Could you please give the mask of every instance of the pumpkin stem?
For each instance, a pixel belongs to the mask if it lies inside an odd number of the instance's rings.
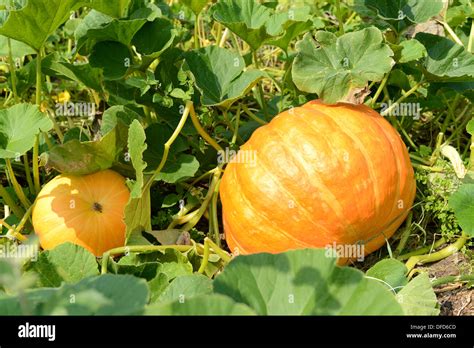
[[[406,265],[408,272],[408,277],[411,278],[413,274],[414,269],[415,265],[429,263],[441,260],[455,253],[461,249],[469,238],[465,232],[462,232],[462,235],[453,243],[444,248],[439,251],[433,253],[414,256],[410,257],[406,263]]]
[[[93,205],[93,210],[98,212],[101,213],[103,212],[103,208],[101,204],[97,202],[94,202]]]

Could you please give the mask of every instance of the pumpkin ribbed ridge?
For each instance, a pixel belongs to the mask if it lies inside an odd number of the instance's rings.
[[[224,228],[227,242],[231,250],[240,253],[275,252],[308,247],[323,247],[329,244],[347,244],[364,243],[367,254],[377,249],[393,234],[405,218],[414,200],[415,190],[414,174],[406,148],[396,130],[375,111],[365,106],[340,103],[332,106],[315,101],[277,115],[269,124],[257,129],[239,151],[256,151],[256,165],[231,161],[226,168],[220,187],[220,193],[223,209]]]

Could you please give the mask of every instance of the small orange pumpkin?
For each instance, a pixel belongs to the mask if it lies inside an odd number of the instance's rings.
[[[111,170],[106,170],[84,176],[64,175],[57,176],[43,187],[38,196],[32,214],[32,220],[35,232],[39,237],[40,243],[43,249],[51,249],[60,244],[70,242],[84,247],[97,256],[101,256],[106,251],[112,248],[123,246],[125,242],[124,208],[128,201],[130,193],[125,183],[125,179],[119,174]]]
[[[304,105],[281,113],[268,124],[257,129],[226,168],[220,187],[220,193],[223,209],[223,221],[226,240],[232,252],[243,254],[263,252],[277,253],[292,249],[312,247],[341,246],[362,244],[367,254],[381,247],[402,223],[413,203],[416,189],[413,170],[406,147],[395,129],[375,111],[366,106],[341,103],[334,105],[326,105],[319,101],[312,101]]]

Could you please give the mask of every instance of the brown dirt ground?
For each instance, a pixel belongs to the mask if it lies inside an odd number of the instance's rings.
[[[450,283],[435,288],[441,311],[440,315],[449,316],[457,316],[474,315],[474,287],[469,288],[466,284],[458,283]],[[438,262],[422,267],[416,267],[428,272],[430,278],[439,278],[447,276],[463,274],[469,274],[473,272],[474,265],[469,260],[466,256],[461,253],[456,253]]]

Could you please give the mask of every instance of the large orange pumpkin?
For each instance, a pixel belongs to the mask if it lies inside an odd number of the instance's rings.
[[[45,185],[38,195],[33,211],[32,220],[35,231],[39,238],[42,248],[51,249],[60,244],[70,242],[82,246],[98,256],[102,255],[106,251],[112,248],[123,246],[125,242],[124,208],[129,198],[130,193],[125,183],[125,179],[119,174],[111,170],[106,170],[84,176],[59,175]]]
[[[327,106],[319,101],[312,101],[304,105],[281,113],[268,124],[257,129],[226,168],[220,187],[220,193],[223,209],[223,221],[226,240],[232,252],[244,254],[262,252],[278,253],[291,249],[314,247],[364,245],[365,255],[380,248],[402,223],[412,205],[416,190],[413,170],[407,150],[398,133],[384,118],[367,106],[342,103]]]

